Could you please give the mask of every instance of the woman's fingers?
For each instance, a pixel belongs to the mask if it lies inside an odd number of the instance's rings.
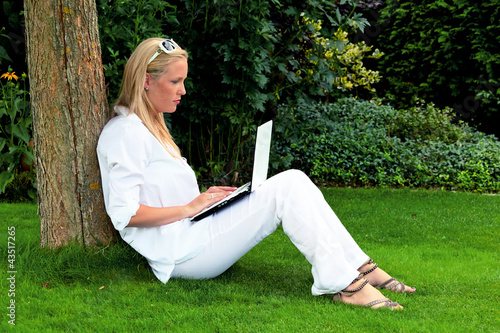
[[[192,213],[189,217],[193,216],[201,211],[205,208],[216,203],[229,195],[237,189],[234,187],[224,186],[210,187],[207,191],[202,193],[190,203],[191,210],[192,208]]]
[[[221,195],[215,192],[210,193],[209,191],[202,193],[197,197],[188,205],[190,208],[191,213],[190,216],[191,217],[202,211],[202,210],[211,205],[222,199]]]
[[[237,189],[233,187],[211,187],[206,193],[205,191],[205,195],[209,197],[209,200],[211,200],[211,203],[216,202],[226,197],[232,193],[232,192]]]
[[[221,193],[228,192],[232,192],[236,190],[238,188],[226,186],[215,186],[209,188],[206,193],[218,193],[223,192]]]

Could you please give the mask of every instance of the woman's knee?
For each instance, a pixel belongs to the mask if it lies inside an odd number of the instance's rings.
[[[296,169],[290,169],[282,172],[281,174],[285,175],[289,177],[299,178],[303,178],[304,177],[309,179],[309,178],[303,171]]]
[[[312,182],[308,176],[302,171],[297,169],[292,169],[288,170],[283,172],[283,173],[287,179],[287,180],[292,182],[296,181],[305,182]]]

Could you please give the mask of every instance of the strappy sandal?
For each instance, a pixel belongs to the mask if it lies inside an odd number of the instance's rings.
[[[364,288],[369,282],[369,281],[364,278],[358,276],[352,283],[354,283],[360,280],[364,280],[361,285],[355,289],[349,290],[347,288],[333,295],[333,300],[336,302],[342,302],[341,296],[350,297]],[[391,301],[389,298],[381,298],[383,299],[376,300],[368,303],[363,306],[374,309],[383,308],[389,308],[392,310],[399,308],[399,303]],[[385,304],[375,308],[372,307],[381,303],[385,303]]]
[[[386,281],[373,287],[380,289],[384,289],[392,291],[399,293],[406,293],[405,289],[406,287],[404,283],[394,278],[391,278]],[[368,261],[364,263],[361,267],[366,266],[364,265],[375,264],[369,269],[364,271],[360,271],[360,273],[359,277],[363,277],[374,271],[377,267],[378,269],[378,264],[374,263],[372,259],[369,259]]]

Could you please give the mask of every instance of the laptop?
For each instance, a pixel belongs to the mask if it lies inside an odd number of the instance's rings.
[[[191,218],[191,221],[198,221],[226,207],[232,203],[244,197],[252,192],[264,182],[267,178],[272,128],[272,120],[258,126],[255,146],[253,170],[251,181],[240,187],[229,196],[214,204],[209,206],[199,213]]]

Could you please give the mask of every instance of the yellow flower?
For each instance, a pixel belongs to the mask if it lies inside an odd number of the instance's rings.
[[[15,72],[10,73],[8,72],[6,73],[4,73],[0,78],[4,78],[10,80],[15,79],[16,81],[18,80],[18,76],[15,75]]]

